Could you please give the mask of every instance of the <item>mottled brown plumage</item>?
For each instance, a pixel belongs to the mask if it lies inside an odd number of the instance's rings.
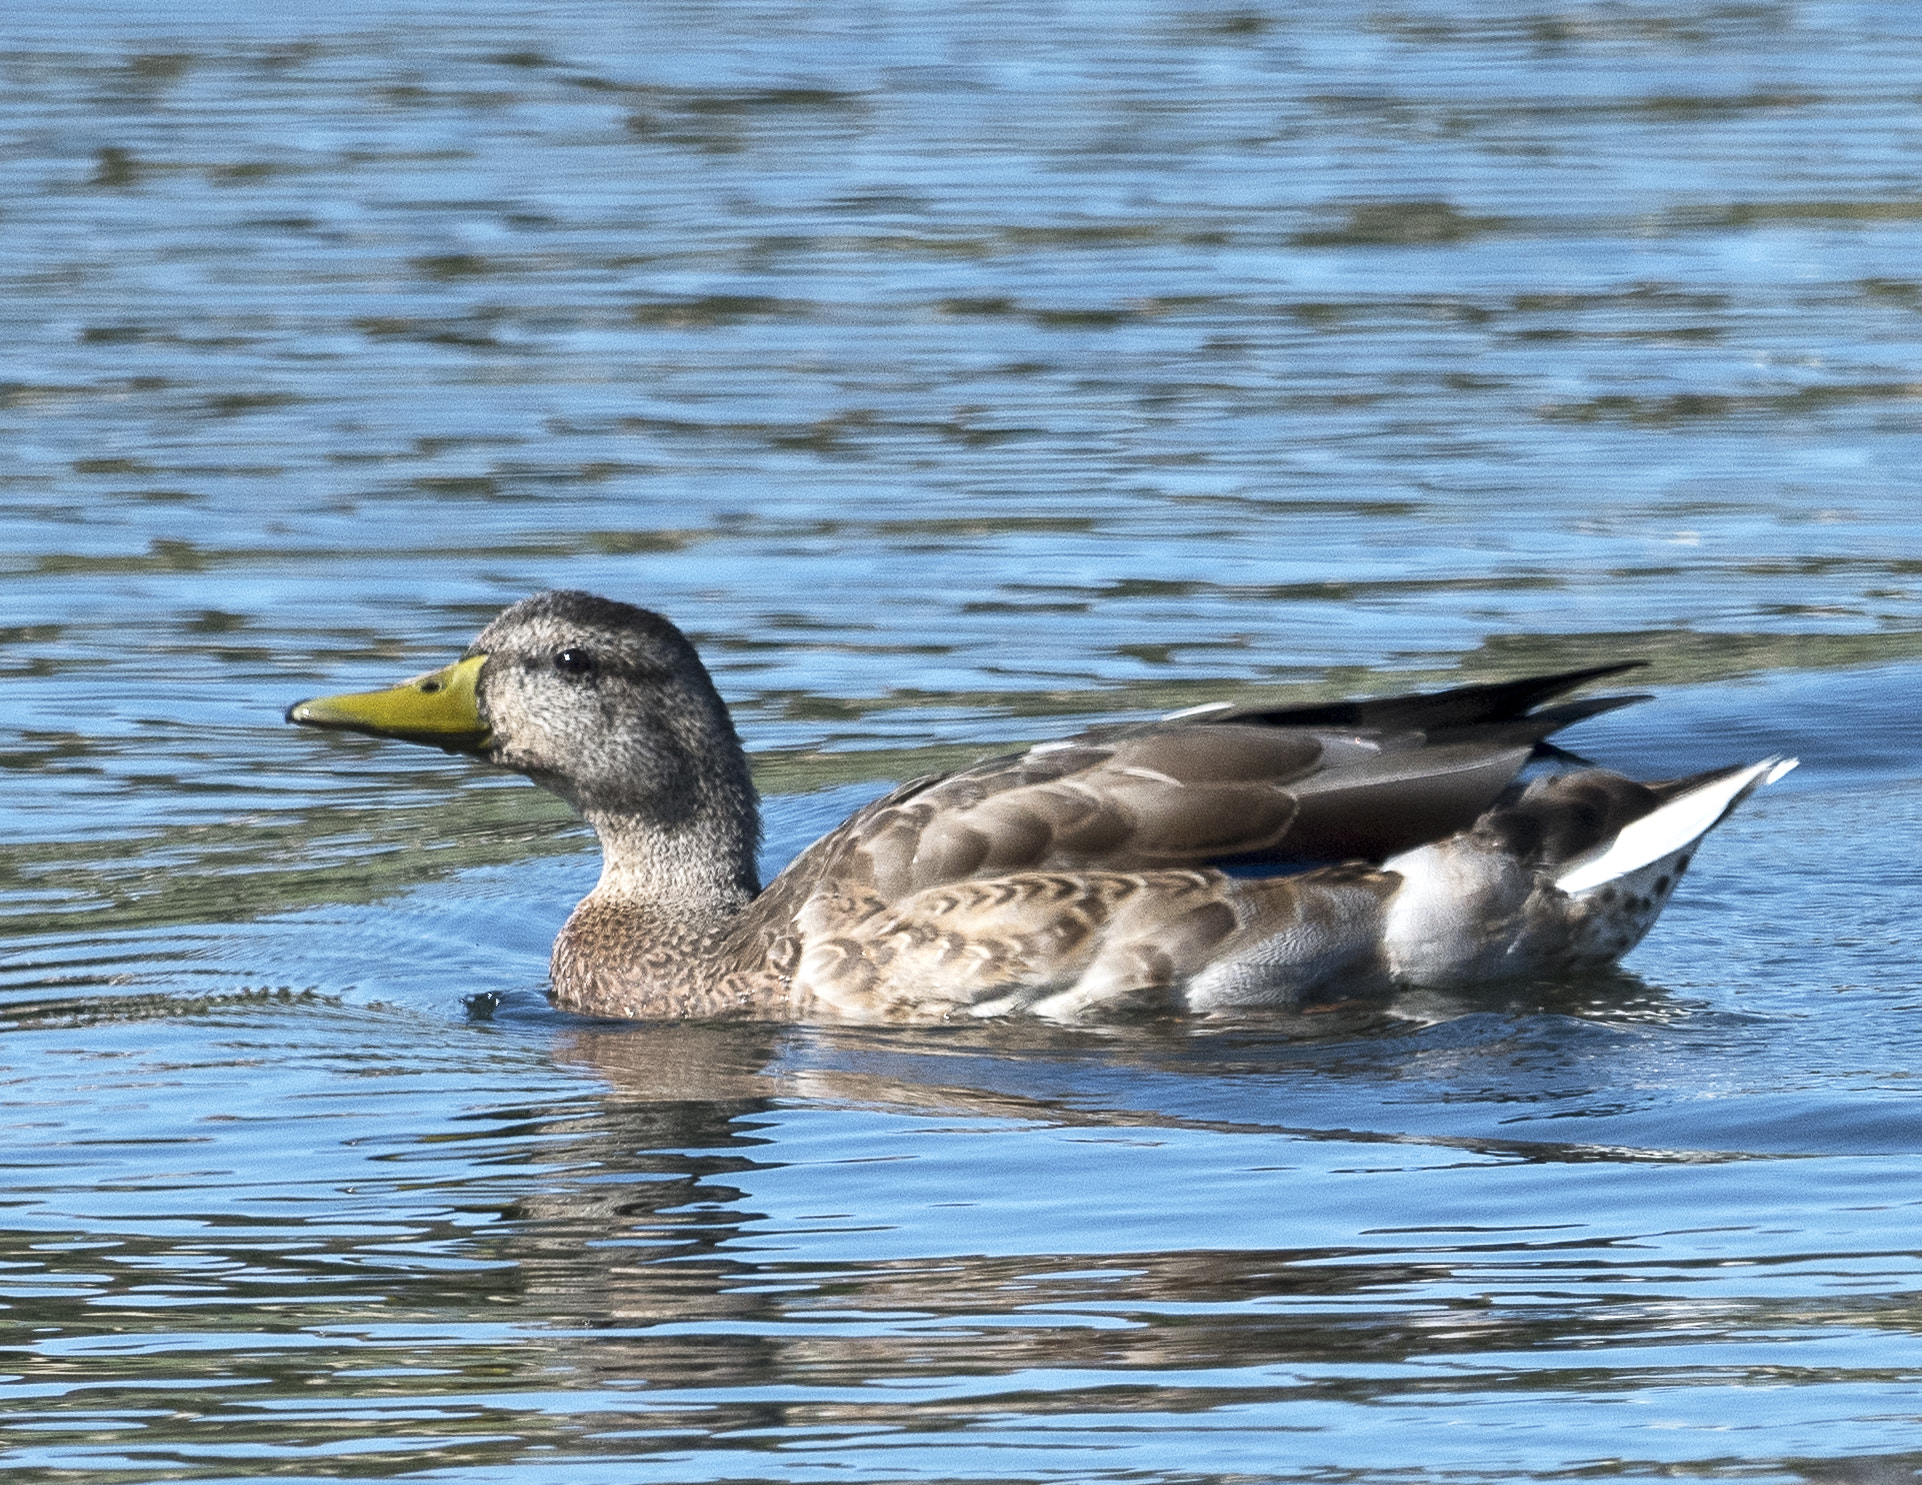
[[[575,804],[603,843],[603,877],[566,923],[554,947],[551,987],[559,1005],[590,1014],[651,1020],[735,1016],[914,1020],[1023,1011],[1064,1019],[1300,1004],[1317,998],[1611,961],[1648,930],[1700,836],[1752,789],[1786,770],[1779,760],[1651,786],[1592,769],[1515,785],[1552,732],[1638,697],[1546,702],[1629,664],[1427,694],[1295,709],[1202,708],[1150,724],[1105,728],[905,785],[868,805],[801,855],[763,892],[755,876],[759,815],[745,757],[725,708],[690,643],[660,615],[581,593],[539,594],[503,612],[454,666],[386,692],[298,703],[291,720],[431,743],[515,768]]]

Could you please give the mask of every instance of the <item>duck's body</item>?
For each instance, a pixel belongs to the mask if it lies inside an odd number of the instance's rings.
[[[1452,984],[1611,963],[1647,933],[1702,835],[1747,794],[1793,765],[1777,759],[1653,785],[1591,768],[1514,782],[1552,732],[1637,697],[1542,704],[1628,664],[1418,696],[1286,710],[1203,708],[1143,726],[1104,729],[903,786],[859,811],[759,891],[753,862],[760,824],[745,757],[720,698],[688,641],[658,614],[562,591],[532,597],[504,612],[453,667],[384,692],[298,703],[290,720],[438,744],[516,768],[575,804],[601,837],[604,874],[556,939],[551,970],[555,1001],[582,1013],[644,1020],[746,1015],[785,1019],[924,1020],[1025,1010],[1058,1019],[1292,1005],[1413,984]]]

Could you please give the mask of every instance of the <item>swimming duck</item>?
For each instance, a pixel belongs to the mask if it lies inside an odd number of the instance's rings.
[[[1583,766],[1517,782],[1531,758],[1565,756],[1546,739],[1571,724],[1646,697],[1611,696],[1546,703],[1637,662],[1414,695],[1279,710],[1217,702],[1142,724],[1104,727],[894,788],[806,850],[763,891],[757,875],[760,817],[747,759],[725,706],[690,641],[660,614],[581,592],[541,592],[504,610],[454,664],[383,691],[299,701],[287,720],[437,746],[513,768],[570,802],[597,832],[604,858],[600,881],[567,920],[552,950],[551,993],[561,1007],[595,1016],[655,1020],[725,1017],[915,1021],[1021,1012],[1063,1020],[1293,1006],[1413,985],[1441,986],[1607,965],[1652,927],[1704,834],[1749,794],[1795,765],[1779,757],[1654,784]]]

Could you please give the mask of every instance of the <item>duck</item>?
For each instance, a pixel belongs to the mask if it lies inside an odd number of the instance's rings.
[[[501,612],[451,665],[380,691],[304,699],[286,711],[288,722],[428,745],[518,772],[570,803],[598,836],[603,870],[553,943],[549,994],[567,1012],[630,1021],[928,1022],[1021,1014],[1063,1023],[1307,1009],[1398,991],[1577,973],[1613,964],[1652,928],[1708,830],[1797,761],[1781,755],[1647,783],[1591,765],[1549,740],[1565,728],[1648,696],[1569,694],[1639,666],[1635,660],[1429,692],[1289,708],[1219,701],[1142,722],[1105,725],[900,785],[854,812],[763,887],[756,868],[762,821],[747,755],[724,701],[689,638],[659,612],[580,591],[536,593]]]

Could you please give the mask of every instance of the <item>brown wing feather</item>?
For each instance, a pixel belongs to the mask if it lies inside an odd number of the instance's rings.
[[[1628,699],[1607,698],[1528,710],[1580,683],[1628,667],[1610,666],[1496,685],[1319,708],[1226,714],[1102,729],[902,786],[872,803],[802,854],[755,904],[755,919],[820,918],[829,899],[846,911],[899,902],[913,892],[1027,871],[1141,871],[1226,863],[1374,861],[1466,828],[1494,804],[1547,734]]]

